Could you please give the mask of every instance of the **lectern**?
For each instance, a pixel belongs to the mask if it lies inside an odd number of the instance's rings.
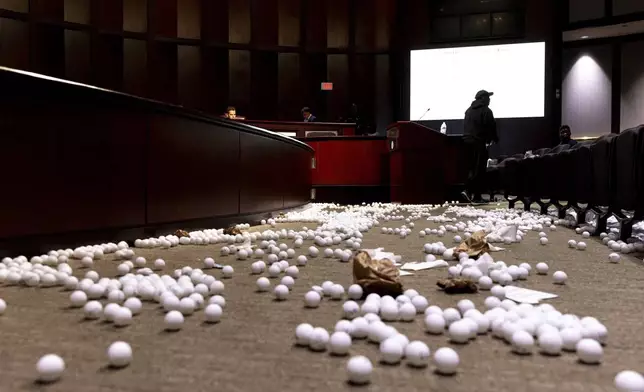
[[[458,135],[449,136],[415,122],[407,121],[399,121],[387,127],[387,141],[390,152],[390,198],[392,202],[398,202],[406,204],[435,204],[456,199],[456,197],[461,190],[467,174],[466,167],[466,158],[462,142],[462,137]]]

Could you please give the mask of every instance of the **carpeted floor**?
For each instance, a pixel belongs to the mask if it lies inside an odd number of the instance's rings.
[[[618,265],[607,263],[608,249],[592,238],[586,251],[569,250],[565,242],[578,236],[571,230],[561,228],[549,235],[550,244],[539,246],[536,233],[530,233],[523,242],[493,256],[508,263],[548,261],[554,270],[565,270],[570,278],[566,286],[553,286],[550,277],[532,276],[520,286],[556,293],[560,297],[549,302],[562,312],[595,316],[609,328],[609,339],[603,365],[589,366],[577,363],[574,355],[566,354],[556,358],[539,355],[518,356],[511,353],[509,346],[489,336],[481,336],[466,346],[453,346],[461,355],[460,373],[453,377],[436,376],[431,369],[410,369],[404,365],[392,366],[375,365],[372,384],[361,389],[346,384],[345,366],[347,358],[332,357],[327,353],[315,353],[293,346],[295,326],[304,321],[330,330],[341,317],[341,302],[325,300],[319,309],[303,309],[303,294],[313,285],[329,280],[348,286],[351,282],[350,265],[319,257],[300,270],[300,276],[287,302],[274,302],[271,293],[255,293],[256,276],[249,275],[249,261],[237,261],[232,257],[219,257],[219,246],[182,246],[168,250],[138,250],[137,254],[151,260],[162,258],[167,261],[166,274],[181,266],[201,267],[202,258],[213,256],[219,262],[233,265],[236,271],[233,278],[225,280],[227,305],[221,323],[213,325],[204,325],[202,311],[188,318],[182,331],[175,333],[163,332],[163,314],[154,303],[147,304],[131,326],[121,329],[100,321],[84,321],[82,310],[68,308],[68,294],[59,288],[39,289],[0,286],[0,296],[9,304],[6,313],[0,317],[0,392],[37,391],[93,392],[168,391],[245,391],[339,391],[353,389],[376,391],[395,391],[400,388],[422,391],[546,391],[569,392],[613,391],[613,378],[618,371],[626,369],[644,371],[644,335],[642,331],[644,308],[644,269],[641,255],[625,256]],[[406,239],[381,234],[377,228],[365,235],[363,246],[367,248],[384,247],[403,256],[403,260],[419,260],[423,243],[443,240],[447,244],[452,238],[418,237],[418,229],[437,225],[418,220],[415,231]],[[449,296],[436,290],[435,281],[447,273],[443,270],[418,271],[414,276],[403,277],[406,288],[414,288],[441,307],[454,306],[460,298],[470,298],[481,308],[487,292],[469,295]],[[66,360],[67,371],[58,383],[44,386],[35,384],[35,362],[46,353],[57,353]],[[125,340],[133,346],[134,360],[130,367],[116,371],[106,368],[106,348],[114,340]],[[449,344],[446,336],[429,336],[423,332],[422,316],[412,323],[395,323],[396,327],[410,338],[425,341],[432,350]],[[377,346],[358,340],[350,353],[367,355],[376,363],[378,359]],[[117,263],[110,258],[98,263],[96,269],[102,276],[113,277]],[[222,272],[212,269],[211,274],[219,278]],[[300,251],[305,251],[311,244],[307,241]],[[302,228],[298,223],[283,227]],[[74,273],[84,274],[79,267]]]

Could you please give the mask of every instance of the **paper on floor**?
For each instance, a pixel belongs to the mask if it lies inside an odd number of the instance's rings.
[[[554,294],[532,290],[514,286],[505,286],[505,296],[506,298],[518,303],[537,304],[542,300],[548,299],[557,298],[558,296]]]
[[[435,268],[443,267],[447,267],[448,263],[443,260],[435,260],[437,261],[415,262],[410,262],[406,263],[400,267],[400,270],[409,270],[416,271]]]
[[[391,252],[384,252],[384,248],[377,248],[375,249],[363,249],[363,251],[367,252],[372,259],[375,260],[379,260],[388,259],[392,261],[396,264],[400,261],[401,258],[402,257]]]
[[[405,276],[414,275],[414,273],[402,270],[399,271],[399,276]]]

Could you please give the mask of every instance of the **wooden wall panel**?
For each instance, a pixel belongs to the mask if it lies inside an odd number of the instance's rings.
[[[148,9],[147,0],[126,0],[123,5],[123,30],[126,31],[143,33],[147,31]]]
[[[100,30],[119,32],[123,30],[123,0],[91,0],[91,23]]]
[[[229,88],[228,84],[229,70],[229,54],[227,49],[206,48],[202,48],[201,59],[202,78],[201,80],[202,88],[201,92],[202,96],[199,109],[215,114],[222,114],[228,104],[228,94]]]
[[[411,47],[423,46],[429,43],[430,35],[429,36],[430,26],[430,13],[428,1],[424,0],[407,0],[407,7],[405,11],[404,20],[407,22],[405,28],[407,33],[405,38]]]
[[[277,0],[251,0],[252,20],[251,24],[252,36],[252,44],[257,49],[273,48],[277,46],[278,38],[278,4]]]
[[[278,106],[277,102],[278,92],[278,53],[270,51],[253,51],[251,54],[251,108],[249,112],[252,118],[263,119],[274,119]]]
[[[67,30],[64,32],[65,50],[65,79],[71,80],[77,82],[86,84],[91,83],[91,56],[90,35],[88,32]]]
[[[177,37],[177,21],[178,9],[177,0],[150,0],[151,2],[148,6],[148,12],[152,12],[152,17],[148,20],[153,24],[150,27],[153,35],[167,37]],[[183,5],[185,0],[181,0],[181,4]]]
[[[0,9],[3,9],[17,12],[21,12],[25,13],[29,12],[29,0],[0,0]]]
[[[177,36],[181,38],[198,39],[201,37],[201,0],[181,0],[177,2]]]
[[[323,53],[305,53],[300,58],[300,75],[301,99],[300,108],[306,106],[310,107],[314,113],[318,117],[318,121],[324,121],[328,120],[326,113],[327,102],[325,93],[320,90],[320,86],[321,82],[327,81],[327,56]]]
[[[396,10],[396,0],[374,0],[375,20],[375,30],[374,45],[375,49],[381,51],[389,49],[392,40]]]
[[[355,103],[358,107],[360,115],[364,120],[370,123],[373,122],[375,115],[374,111],[376,90],[375,85],[375,60],[373,55],[369,54],[359,54],[354,56],[353,61],[349,64],[351,65],[349,86],[349,90],[351,94],[351,103]],[[348,109],[350,108],[346,107],[344,116],[347,116]]]
[[[122,67],[123,63],[123,39],[118,36],[106,35],[92,36],[91,43],[92,69],[93,73],[92,76],[93,84],[110,90],[121,91],[122,87],[123,71]]]
[[[278,119],[289,121],[298,121],[301,119],[300,114],[300,110],[302,106],[301,93],[300,54],[296,53],[280,53],[278,59]]]
[[[228,72],[229,78],[229,101],[227,104],[236,106],[238,113],[243,116],[250,111],[251,77],[251,52],[247,50],[229,50],[229,68]]]
[[[229,0],[228,9],[228,39],[230,43],[241,44],[248,44],[251,40],[251,0]]]
[[[148,76],[147,65],[147,41],[132,39],[125,39],[123,50],[123,71],[124,75],[123,80],[123,91],[133,95],[145,97],[149,96],[147,89]]]
[[[302,0],[278,0],[278,23],[278,45],[283,46],[296,47],[300,45],[300,24],[301,20],[300,17],[302,10]]]
[[[347,48],[349,45],[349,0],[326,0],[327,6],[326,12],[327,22],[327,48]]]
[[[39,21],[61,22],[64,18],[64,0],[30,0],[29,11],[30,15],[35,19]]]
[[[198,108],[201,97],[201,52],[199,46],[179,45],[177,49],[178,69],[178,87],[179,103],[185,107],[194,108]]]
[[[208,44],[213,43],[224,44],[229,42],[229,28],[228,17],[229,13],[228,8],[228,0],[202,0],[201,5],[201,40]]]
[[[356,7],[355,26],[355,41],[356,49],[363,51],[366,51],[374,49],[375,43],[375,32],[376,12],[377,10],[375,0],[355,0]]]
[[[393,116],[393,103],[391,91],[390,54],[375,55],[375,69],[374,82],[375,90],[374,94],[375,98],[374,107],[375,115],[374,119],[375,130],[383,133],[387,126],[394,121]]]
[[[18,21],[4,18],[0,18],[0,64],[7,67],[12,68],[27,70],[29,69],[30,46],[29,43],[29,26],[27,22]]]
[[[347,54],[331,54],[327,56],[327,80],[333,83],[333,90],[327,93],[327,121],[338,121],[340,117],[345,117],[348,111],[350,103],[349,66],[349,59]]]
[[[30,37],[30,69],[34,72],[54,77],[64,78],[65,74],[65,52],[64,31],[61,27],[43,24],[32,25]]]
[[[173,43],[163,42],[155,42],[148,45],[148,65],[147,69],[150,76],[148,87],[151,97],[157,100],[172,103],[177,103],[178,99],[177,86],[177,45]]]
[[[303,7],[303,15],[305,16],[306,36],[306,48],[312,50],[322,50],[327,48],[327,12],[326,1],[321,0],[319,1],[306,1],[302,3]]]
[[[83,24],[87,24],[90,22],[91,8],[90,0],[64,0],[64,21],[69,22]]]

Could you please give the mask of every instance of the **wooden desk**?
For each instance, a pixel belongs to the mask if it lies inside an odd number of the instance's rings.
[[[252,120],[246,119],[244,120],[234,120],[236,121],[293,137],[302,138],[322,136],[328,137],[331,136],[351,136],[355,135],[356,123],[337,123],[315,122],[305,123],[307,122],[291,122],[264,120]]]

